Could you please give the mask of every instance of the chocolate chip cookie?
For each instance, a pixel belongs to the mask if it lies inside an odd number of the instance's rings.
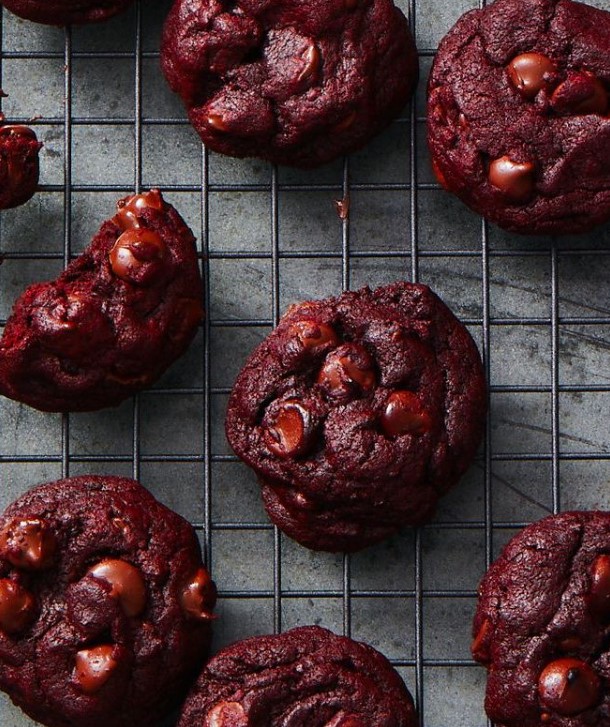
[[[0,0],[0,4],[13,13],[25,19],[44,24],[57,25],[82,24],[100,22],[109,19],[122,11],[132,4],[133,0]]]
[[[183,98],[192,124],[208,147],[227,155],[260,157],[276,163],[313,168],[359,148],[397,116],[413,92],[418,72],[417,52],[406,19],[390,0],[285,0],[279,1],[239,0],[230,3],[219,0],[176,0],[165,24],[161,50],[162,67],[171,88]]]
[[[582,232],[610,219],[610,12],[569,0],[497,0],[483,9],[471,11],[461,18],[440,45],[429,80],[428,117],[428,139],[435,171],[440,183],[477,212],[506,229],[518,233],[561,234]]]
[[[488,669],[486,712],[496,725],[503,727],[539,727],[547,724],[556,727],[579,727],[610,724],[610,652],[608,647],[610,634],[610,514],[603,512],[569,512],[546,518],[527,527],[510,541],[481,582],[478,606],[474,622],[473,657]]]
[[[56,280],[30,286],[17,301],[0,340],[0,393],[44,411],[81,411],[113,406],[152,383],[185,351],[195,334],[202,316],[202,284],[193,235],[175,209],[164,201],[158,189],[119,200],[116,216],[104,223],[88,248]]]
[[[226,423],[227,437],[236,454],[258,473],[268,516],[288,535],[313,550],[355,551],[388,537],[403,526],[421,523],[432,517],[439,497],[456,483],[472,461],[482,435],[486,407],[485,382],[479,353],[469,333],[435,294],[426,286],[400,282],[371,291],[367,288],[336,297],[292,306],[274,331],[251,355],[238,377],[229,400]]]
[[[305,725],[310,727],[415,727],[417,722],[411,697],[403,682],[384,656],[369,646],[335,634],[322,628],[310,626],[297,628],[280,635],[255,637],[236,643],[217,654],[203,671],[184,705],[178,727],[242,727],[258,724],[273,727]]]
[[[157,501],[136,481],[116,477],[80,476],[38,486],[11,504],[0,519],[0,686],[30,717],[50,727],[143,727],[156,724],[178,703],[205,659],[209,645],[216,588],[202,564],[198,540],[190,524]]]
[[[0,209],[6,209],[18,206],[28,201],[37,190],[39,177],[39,152],[43,145],[38,140],[35,132],[29,126],[4,124],[0,128]]]

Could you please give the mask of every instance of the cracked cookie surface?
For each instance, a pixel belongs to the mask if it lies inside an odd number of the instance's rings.
[[[594,512],[570,512],[546,518],[527,527],[512,539],[486,574],[479,588],[479,602],[474,621],[472,651],[474,658],[486,666],[488,673],[485,707],[488,715],[498,727],[539,727],[547,724],[556,727],[580,727],[610,724],[610,654],[608,648],[610,640],[610,513]]]
[[[403,682],[384,656],[369,646],[335,634],[322,628],[310,626],[293,629],[280,635],[255,637],[236,643],[218,653],[204,669],[184,705],[178,727],[227,727],[303,725],[310,727],[415,727],[417,722],[411,697]]]
[[[306,302],[292,306],[276,328],[252,354],[237,378],[229,401],[226,422],[227,437],[236,454],[255,470],[261,482],[265,506],[272,521],[291,537],[312,549],[354,551],[390,536],[403,526],[421,523],[432,517],[439,497],[454,485],[470,464],[481,439],[486,408],[485,384],[479,352],[466,329],[429,287],[400,282],[372,291],[366,288],[324,300]]]
[[[80,476],[34,487],[6,509],[0,520],[0,687],[32,718],[50,727],[131,727],[157,724],[183,696],[209,649],[215,588],[203,566],[198,539],[189,523],[154,499],[138,482],[118,477]]]
[[[115,405],[154,382],[186,349],[195,335],[202,316],[202,284],[193,234],[175,210],[156,190],[120,199],[115,217],[105,222],[86,250],[54,281],[32,285],[17,300],[0,341],[0,394],[45,411],[87,411]]]
[[[171,88],[183,98],[191,122],[207,146],[216,151],[233,156],[256,156],[281,164],[313,168],[359,148],[397,116],[409,98],[417,81],[418,63],[416,50],[406,19],[390,0],[315,0],[305,3],[295,0],[176,0],[165,24],[161,50],[162,67]]]
[[[497,0],[484,9],[472,11],[463,16],[442,41],[430,75],[428,91],[428,140],[435,172],[441,185],[483,216],[510,231],[532,234],[563,234],[583,232],[610,219],[610,12],[568,0]]]
[[[133,0],[0,0],[0,4],[13,13],[25,19],[44,24],[53,25],[85,24],[99,22],[107,20],[121,12],[132,4]]]

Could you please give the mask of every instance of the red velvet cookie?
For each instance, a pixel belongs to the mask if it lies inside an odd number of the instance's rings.
[[[403,682],[384,656],[369,646],[334,634],[322,628],[311,627],[296,628],[278,636],[259,636],[236,643],[217,654],[203,671],[184,705],[178,727],[243,727],[258,725],[269,727],[414,727],[417,722],[411,697]]]
[[[428,138],[434,167],[440,183],[477,212],[506,229],[520,233],[551,234],[581,233],[610,218],[610,12],[568,0],[497,0],[483,9],[471,11],[461,18],[440,45],[429,79]]]
[[[61,25],[95,23],[107,20],[121,12],[132,4],[133,0],[0,0],[0,4],[13,13],[25,19],[40,23],[51,25]]]
[[[216,151],[236,157],[256,156],[276,163],[313,168],[359,148],[397,116],[413,92],[418,72],[417,52],[405,18],[390,0],[264,0],[176,0],[165,24],[161,50],[162,67],[171,88],[183,98],[191,122],[207,146]]]
[[[0,125],[0,209],[6,209],[18,206],[28,201],[37,190],[39,177],[39,154],[42,144],[37,139],[35,132],[26,125]]]
[[[488,679],[485,706],[488,715],[498,727],[579,727],[610,725],[610,514],[603,512],[570,512],[546,518],[529,526],[512,539],[484,577],[479,590],[479,602],[473,626],[473,657],[487,667]]]
[[[56,280],[30,286],[17,301],[0,340],[0,393],[44,411],[81,411],[113,406],[152,383],[185,351],[195,334],[202,315],[202,284],[193,235],[175,209],[164,201],[158,190],[121,199],[116,217],[104,223],[88,248]]]
[[[471,463],[482,435],[486,409],[485,382],[479,353],[469,333],[438,297],[425,286],[400,282],[371,291],[367,288],[332,298],[292,306],[279,325],[251,355],[237,379],[229,401],[226,422],[227,437],[236,454],[256,471],[261,481],[265,505],[272,521],[291,537],[314,550],[354,551],[393,535],[400,527],[422,523],[432,517],[439,497],[453,486]]]
[[[198,539],[189,523],[154,499],[138,482],[116,477],[80,476],[35,487],[12,504],[0,518],[0,686],[29,716],[49,727],[146,727],[157,724],[179,702],[208,653],[216,588],[202,564]]]

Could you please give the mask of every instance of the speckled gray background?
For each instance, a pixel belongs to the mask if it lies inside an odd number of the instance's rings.
[[[317,171],[303,172],[205,154],[158,70],[158,38],[167,2],[147,1],[105,25],[65,31],[31,24],[4,13],[2,21],[2,86],[9,95],[2,106],[11,120],[40,116],[42,191],[24,207],[1,213],[0,248],[6,258],[0,269],[0,319],[4,321],[16,296],[31,282],[54,276],[63,266],[65,255],[78,252],[136,182],[163,187],[209,253],[209,319],[192,347],[155,388],[115,410],[66,416],[43,414],[5,399],[0,401],[0,505],[5,505],[36,482],[84,472],[137,475],[158,497],[197,525],[221,594],[214,648],[245,636],[315,622],[371,643],[394,661],[418,700],[426,727],[483,726],[484,673],[469,657],[470,626],[477,585],[487,562],[518,527],[555,509],[609,507],[610,301],[610,227],[554,243],[548,238],[521,239],[489,226],[434,184],[424,141],[425,82],[434,48],[459,15],[477,4],[472,0],[417,0],[402,9],[411,13],[423,65],[412,130],[410,110],[362,153]],[[231,456],[223,434],[223,414],[228,391],[249,350],[269,331],[274,314],[295,300],[338,293],[343,285],[379,284],[415,274],[439,293],[469,327],[487,358],[491,385],[491,410],[487,444],[461,485],[443,501],[434,524],[348,558],[310,552],[275,534],[265,517],[253,475]],[[0,708],[1,727],[33,725],[2,696]],[[343,197],[344,174],[348,172],[352,213],[344,226],[334,210],[333,200]],[[610,9],[609,0],[596,0],[595,4]],[[280,284],[274,297],[274,272]],[[202,341],[209,336],[208,358]]]

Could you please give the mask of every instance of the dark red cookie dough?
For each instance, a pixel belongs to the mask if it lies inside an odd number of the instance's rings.
[[[42,146],[32,129],[23,125],[7,125],[0,125],[0,209],[6,209],[18,206],[26,202],[33,196],[37,189],[39,177],[39,152]]]
[[[144,727],[156,724],[181,700],[195,673],[205,661],[209,646],[216,590],[202,564],[198,539],[189,523],[154,499],[138,482],[116,477],[82,476],[37,486],[13,503],[0,518],[0,686],[29,716],[49,727]]]
[[[54,281],[30,286],[17,301],[0,340],[0,393],[44,411],[72,411],[93,410],[114,405],[151,384],[185,351],[195,334],[202,315],[202,285],[193,235],[175,209],[165,201],[157,190],[120,200],[116,217],[104,223],[88,248]]]
[[[236,643],[217,654],[204,669],[184,705],[178,727],[245,727],[258,724],[268,727],[282,727],[286,725],[316,727],[413,727],[417,724],[412,699],[404,684],[385,657],[371,647],[318,627],[308,626],[294,629],[278,636],[259,636]]]
[[[258,473],[269,518],[290,536],[311,549],[353,552],[390,536],[403,526],[418,524],[432,518],[439,497],[455,484],[471,462],[481,438],[486,408],[485,383],[479,353],[470,335],[439,298],[426,286],[400,282],[371,291],[367,288],[336,297],[292,306],[274,331],[251,355],[238,377],[229,401],[226,422],[227,437],[236,454]]]
[[[162,68],[172,89],[183,98],[191,122],[205,143],[213,150],[236,157],[256,156],[276,163],[313,168],[359,148],[397,116],[414,90],[418,72],[417,52],[405,18],[390,0],[267,0],[176,0],[165,25],[161,49]]]
[[[99,22],[107,20],[121,12],[132,4],[133,0],[0,0],[0,4],[13,13],[25,19],[44,24],[53,25],[83,24]]]
[[[509,231],[535,234],[562,234],[582,232],[610,219],[610,12],[567,0],[497,0],[483,9],[471,11],[462,17],[440,44],[429,80],[428,119],[428,138],[434,169],[441,184],[477,212]]]
[[[472,651],[474,658],[486,666],[488,677],[485,706],[488,715],[497,727],[539,727],[547,724],[556,727],[579,727],[610,724],[610,652],[608,647],[610,634],[610,514],[603,512],[571,512],[546,518],[529,526],[512,539],[484,577],[479,590],[479,602],[474,622]]]

